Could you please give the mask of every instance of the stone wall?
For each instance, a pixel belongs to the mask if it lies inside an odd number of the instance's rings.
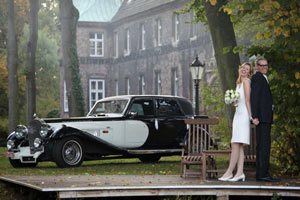
[[[145,94],[155,94],[155,73],[160,71],[162,84],[162,94],[167,95],[171,95],[172,88],[171,84],[172,70],[176,69],[178,78],[178,95],[193,99],[193,94],[192,81],[190,77],[189,65],[194,59],[197,53],[201,62],[205,62],[206,80],[211,80],[211,70],[215,63],[212,44],[209,32],[204,30],[207,28],[199,23],[197,26],[197,36],[192,38],[190,37],[191,24],[187,23],[191,20],[190,14],[179,15],[180,23],[179,42],[175,42],[173,36],[172,19],[174,14],[174,10],[178,10],[184,6],[182,1],[176,1],[167,6],[163,6],[132,16],[114,22],[106,23],[97,23],[79,22],[77,33],[77,41],[78,53],[80,60],[80,70],[83,90],[86,103],[86,111],[88,111],[89,92],[88,81],[92,78],[100,78],[105,80],[105,96],[112,96],[116,95],[116,81],[118,81],[119,95],[125,94],[125,79],[130,78],[130,94],[139,94],[139,76],[144,74],[145,80]],[[97,58],[89,57],[89,32],[104,32],[104,57]],[[162,45],[157,47],[155,38],[156,22],[158,18],[162,20]],[[124,48],[125,30],[127,27],[130,31],[130,55],[124,56]],[[141,23],[145,24],[145,50],[140,50],[139,45],[140,38],[139,30]],[[118,32],[119,45],[118,58],[113,58],[113,33]]]

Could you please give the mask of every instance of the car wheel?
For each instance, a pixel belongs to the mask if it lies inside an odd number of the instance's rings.
[[[32,168],[36,167],[38,163],[21,163],[21,161],[19,160],[17,160],[9,158],[10,164],[15,168],[29,168],[33,167]]]
[[[58,167],[79,167],[83,161],[84,155],[83,147],[81,142],[78,138],[74,137],[68,137],[61,140],[60,140],[55,144],[54,149],[53,156],[54,154],[54,159]]]
[[[143,156],[140,156],[139,159],[141,162],[149,163],[152,162],[158,162],[160,160],[161,156],[157,155],[147,155]]]

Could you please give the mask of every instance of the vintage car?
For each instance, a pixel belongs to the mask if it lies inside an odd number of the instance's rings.
[[[154,95],[127,95],[104,98],[96,103],[86,117],[82,117],[59,119],[56,118],[40,119],[36,116],[28,126],[19,125],[14,132],[8,136],[7,145],[8,151],[6,155],[13,167],[35,167],[38,162],[47,161],[54,161],[58,167],[77,167],[81,165],[84,160],[93,160],[119,158],[139,158],[142,162],[157,161],[163,156],[166,156],[179,154],[181,150],[179,144],[184,140],[187,129],[184,119],[193,117],[193,108],[190,101],[181,97]]]

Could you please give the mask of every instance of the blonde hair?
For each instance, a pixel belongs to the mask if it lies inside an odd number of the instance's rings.
[[[242,65],[240,65],[238,70],[239,70],[247,65],[251,68],[250,69],[249,73],[248,78],[251,78],[253,74],[253,69],[251,64],[247,62],[243,63]],[[236,82],[236,84],[240,84],[242,82],[240,73]]]

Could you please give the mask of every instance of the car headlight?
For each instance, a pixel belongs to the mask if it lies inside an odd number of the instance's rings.
[[[15,144],[13,140],[8,140],[7,143],[7,147],[9,151],[11,149],[14,148]]]
[[[37,148],[41,145],[42,141],[40,138],[35,138],[34,143],[34,147]]]
[[[43,125],[41,126],[40,135],[43,139],[44,138],[47,136],[48,132],[48,127],[45,125]]]
[[[15,134],[18,140],[19,139],[26,137],[27,133],[28,135],[28,130],[26,126],[20,125],[18,125],[15,131]]]

